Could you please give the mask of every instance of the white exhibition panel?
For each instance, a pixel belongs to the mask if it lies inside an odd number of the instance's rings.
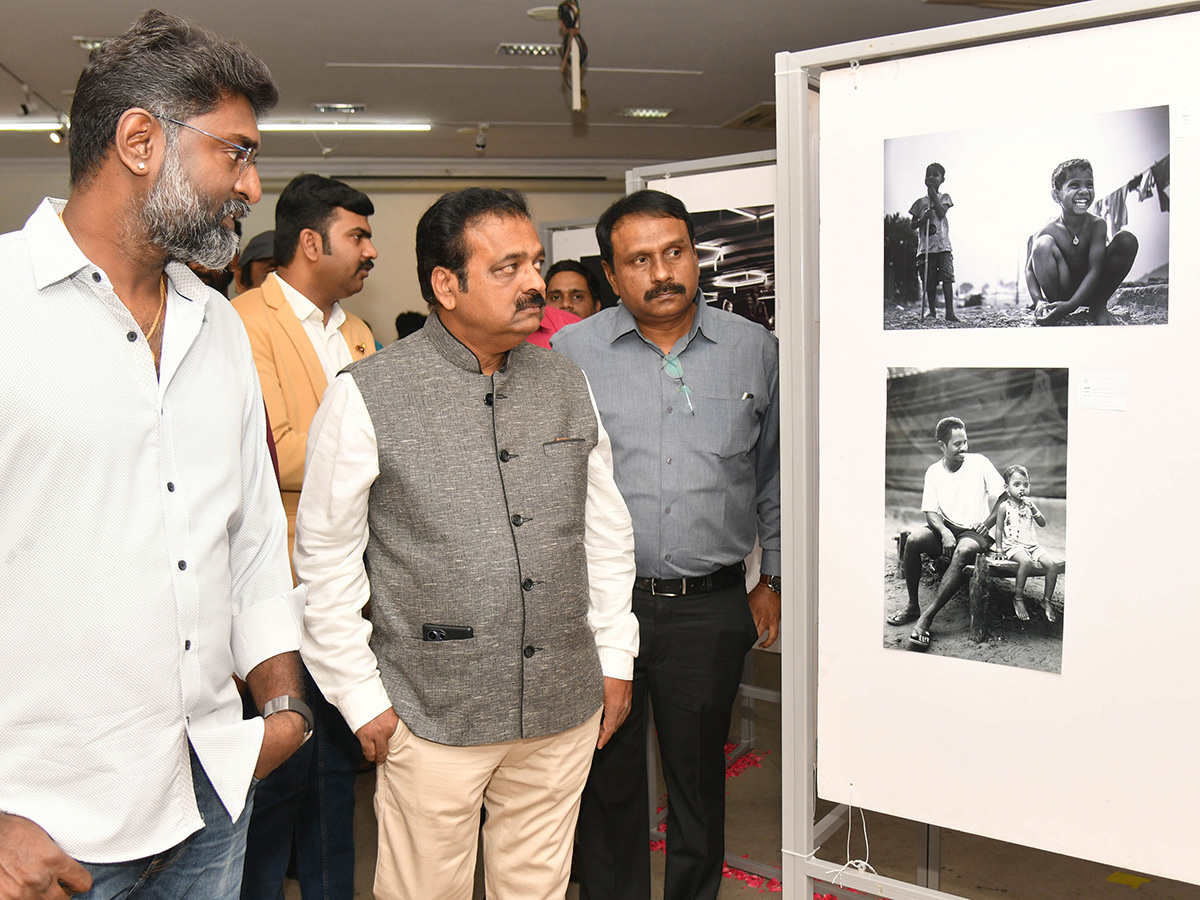
[[[551,245],[549,249],[551,262],[563,260],[579,260],[585,257],[599,257],[599,248],[595,235],[594,224],[584,226],[552,229],[550,233]]]
[[[719,171],[647,179],[647,187],[678,197],[691,213],[728,208],[741,208],[749,206],[774,205],[777,200],[775,164],[726,169]]]
[[[1200,142],[1200,85],[1194,76],[1200,14],[1186,14],[921,56],[822,74],[820,103],[820,284],[821,306],[818,794],[822,797],[963,831],[1200,884],[1195,819],[1200,810],[1200,779],[1196,774],[1200,669],[1196,664],[1200,603],[1189,564],[1194,554],[1200,403],[1178,395],[1200,383],[1196,340],[1200,333]],[[1006,127],[1026,133],[1031,151],[1039,142],[1038,122],[1169,105],[1172,209],[1169,324],[1161,326],[882,331],[884,142],[891,138]],[[885,389],[888,367],[1070,367],[1067,603],[1061,675],[882,648]],[[1121,411],[1086,408],[1080,397],[1083,380],[1096,374],[1125,377],[1127,406]],[[922,193],[923,170],[912,173],[912,200]],[[1002,208],[1010,199],[993,193],[989,201]],[[946,190],[954,194],[954,171],[947,171]]]

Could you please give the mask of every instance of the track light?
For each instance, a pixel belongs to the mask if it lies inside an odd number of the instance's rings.
[[[32,97],[31,90],[28,84],[23,84],[22,87],[24,94],[24,101],[19,104],[20,116],[29,116],[39,111],[39,105]]]

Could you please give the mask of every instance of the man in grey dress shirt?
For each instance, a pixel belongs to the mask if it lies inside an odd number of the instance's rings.
[[[643,900],[649,896],[645,714],[647,692],[651,697],[669,799],[665,900],[714,899],[720,886],[724,848],[724,746],[746,652],[765,631],[767,647],[777,638],[780,613],[780,522],[777,340],[762,326],[702,303],[692,221],[681,201],[656,191],[641,191],[619,200],[604,213],[596,228],[604,271],[622,302],[556,334],[552,346],[577,362],[587,375],[613,446],[616,480],[633,518],[637,574],[632,602],[641,632],[641,651],[635,663],[632,709],[624,727],[595,755],[580,814],[580,896],[589,900]],[[758,537],[763,549],[761,581],[747,596],[743,563]]]

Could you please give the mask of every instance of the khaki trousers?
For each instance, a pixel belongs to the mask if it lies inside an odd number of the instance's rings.
[[[436,744],[414,736],[402,721],[389,741],[387,758],[378,768],[374,805],[378,824],[378,858],[374,889],[376,900],[470,900],[472,895],[481,805],[488,809],[483,838],[486,893],[489,900],[562,900],[567,889],[572,845],[582,789],[586,781],[598,735],[600,710],[583,724],[547,737],[463,747]]]

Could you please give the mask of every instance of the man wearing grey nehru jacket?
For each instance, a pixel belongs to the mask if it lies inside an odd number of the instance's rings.
[[[596,752],[580,815],[580,895],[587,900],[648,900],[650,875],[647,835],[646,698],[651,698],[668,794],[666,900],[712,900],[719,890],[724,852],[725,770],[724,748],[745,655],[762,632],[769,647],[777,637],[780,614],[780,526],[778,342],[763,326],[703,303],[692,220],[680,200],[658,191],[639,191],[616,202],[601,217],[596,228],[603,269],[621,302],[557,333],[551,345],[579,364],[591,382],[604,425],[612,439],[617,484],[628,503],[634,524],[637,570],[632,606],[640,625],[641,651],[635,665],[632,707],[627,724],[609,744]],[[744,561],[758,537],[762,547],[762,581],[746,595]]]
[[[421,330],[348,367],[333,381],[312,423],[297,525],[295,567],[309,591],[303,657],[325,696],[337,705],[379,771],[375,799],[380,832],[375,897],[467,900],[471,895],[481,805],[489,811],[483,831],[487,896],[563,897],[579,800],[594,748],[606,744],[626,716],[638,634],[629,599],[634,577],[632,523],[613,478],[611,449],[583,375],[568,359],[524,340],[539,325],[543,306],[542,249],[523,197],[515,192],[473,188],[442,196],[423,216],[417,228],[418,280],[432,312]],[[370,599],[371,622],[358,615]]]

